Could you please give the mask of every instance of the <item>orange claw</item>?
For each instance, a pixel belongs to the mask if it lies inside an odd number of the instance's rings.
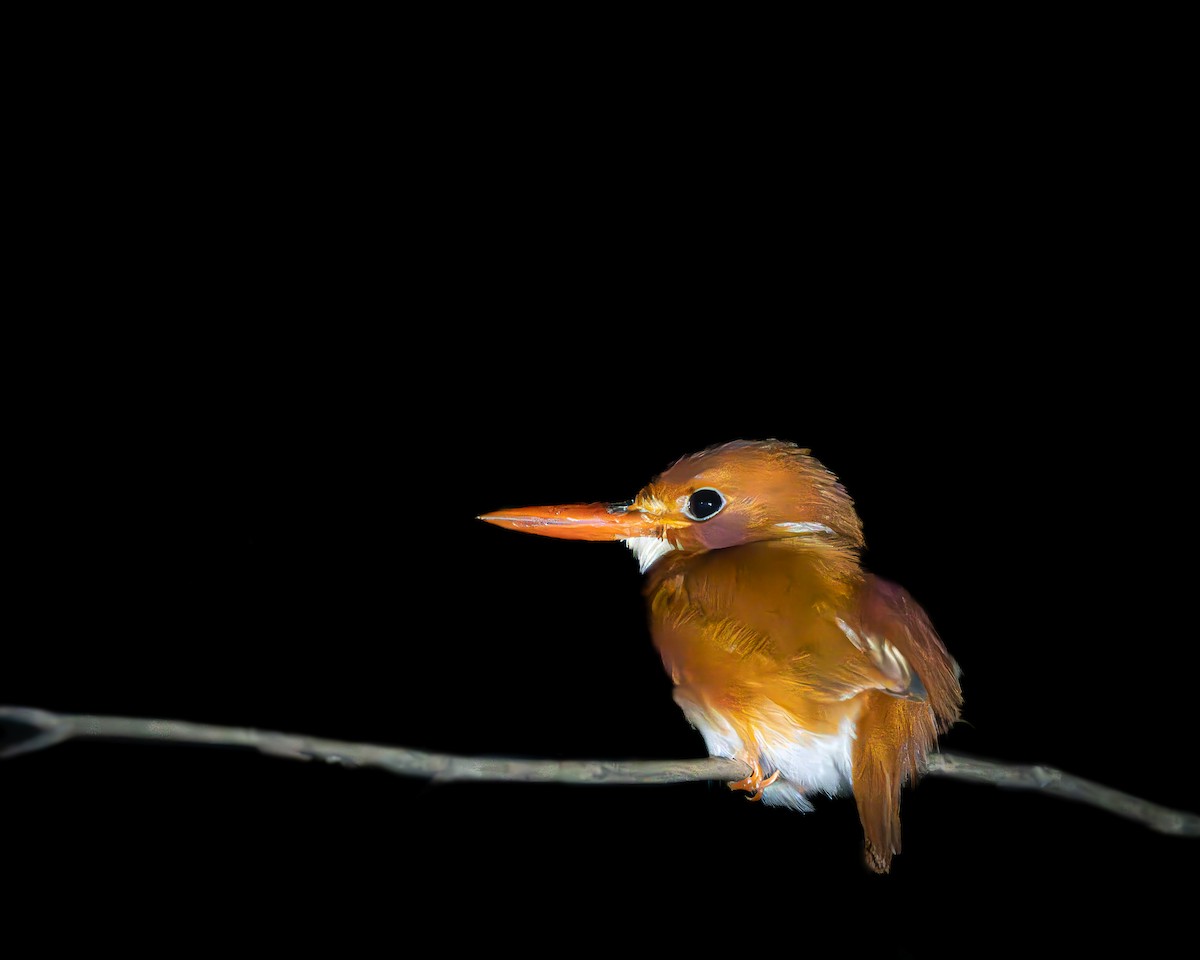
[[[752,767],[752,773],[745,779],[727,784],[731,790],[741,790],[751,794],[748,799],[752,801],[760,801],[763,796],[764,790],[778,779],[781,771],[777,770],[768,778],[763,779],[761,768],[756,758],[752,759],[741,758]]]

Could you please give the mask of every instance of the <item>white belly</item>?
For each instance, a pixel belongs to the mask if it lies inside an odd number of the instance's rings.
[[[765,722],[754,730],[753,742],[748,746],[723,715],[694,701],[684,688],[676,687],[674,697],[691,723],[701,733],[710,755],[746,759],[757,757],[764,778],[779,770],[780,778],[764,791],[763,802],[774,805],[785,805],[806,812],[813,808],[805,794],[820,792],[831,796],[850,791],[852,783],[852,744],[856,737],[855,716],[848,716],[842,721],[837,732],[832,734],[813,734],[796,727],[781,709],[768,702],[757,711]],[[776,730],[789,730],[789,736],[781,737]]]

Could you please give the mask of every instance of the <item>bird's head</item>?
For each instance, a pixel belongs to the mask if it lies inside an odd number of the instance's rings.
[[[680,459],[628,501],[613,503],[573,504],[500,510],[480,516],[482,520],[522,531],[566,539],[625,541],[636,554],[643,572],[672,550],[689,553],[726,548],[755,541],[784,540],[826,543],[842,551],[857,552],[863,545],[861,524],[850,499],[836,477],[804,449],[778,440],[729,442]]]

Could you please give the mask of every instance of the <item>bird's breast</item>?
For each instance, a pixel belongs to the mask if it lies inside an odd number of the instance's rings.
[[[839,692],[827,689],[826,678],[837,672],[849,649],[836,617],[849,592],[842,584],[830,580],[811,559],[792,551],[773,550],[767,544],[753,544],[684,558],[668,565],[648,585],[652,636],[666,668],[686,702],[694,705],[688,717],[700,728],[692,713],[708,711],[728,719],[744,738],[748,723],[768,738],[797,729],[816,735],[835,735],[858,708]],[[714,738],[722,736],[720,723],[710,722]]]

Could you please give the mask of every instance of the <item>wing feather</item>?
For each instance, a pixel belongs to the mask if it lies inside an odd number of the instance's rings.
[[[900,686],[906,674],[911,674],[907,688],[887,689],[890,693],[901,693],[911,699],[927,700],[936,714],[938,732],[948,729],[958,718],[962,702],[958,665],[949,654],[925,612],[902,587],[868,574],[858,595],[857,628],[879,648],[872,656],[873,662],[878,661],[883,675],[895,678],[895,683]]]
[[[867,862],[875,871],[887,872],[892,856],[900,851],[899,796],[904,783],[920,775],[939,732],[944,732],[959,716],[962,700],[957,663],[949,655],[924,611],[903,588],[868,575],[858,596],[857,629],[894,649],[912,671],[925,694],[921,697],[887,697],[872,691],[869,711],[864,711],[853,753],[853,788],[866,838]]]

